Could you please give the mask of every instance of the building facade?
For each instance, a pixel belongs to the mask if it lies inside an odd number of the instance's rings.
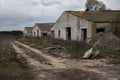
[[[32,31],[32,36],[34,37],[38,37],[49,36],[51,32],[50,33],[50,29],[53,25],[53,23],[36,23],[34,26],[34,27]]]
[[[113,17],[114,17],[118,14],[120,14],[120,11],[100,11],[102,12],[98,11],[92,12],[74,11],[65,11],[59,18],[51,29],[51,33],[53,37],[60,39],[67,40],[84,40],[88,38],[92,37],[98,33],[101,32],[105,32],[107,27],[109,27],[112,22],[113,24]]]
[[[23,31],[23,36],[26,37],[32,37],[32,33],[33,27],[25,27]]]

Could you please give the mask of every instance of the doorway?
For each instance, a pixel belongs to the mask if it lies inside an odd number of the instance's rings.
[[[39,30],[37,30],[37,37],[39,37]]]
[[[42,37],[46,37],[47,35],[47,33],[42,33]]]
[[[100,29],[96,29],[97,34],[98,33],[103,32],[105,32],[105,28],[98,28]]]
[[[53,29],[51,32],[51,36],[54,37],[55,35],[55,31]]]
[[[66,30],[66,38],[67,40],[71,40],[71,27],[67,27]]]
[[[83,40],[87,39],[87,29],[81,29],[81,35]]]
[[[35,36],[35,31],[34,33],[34,38]]]

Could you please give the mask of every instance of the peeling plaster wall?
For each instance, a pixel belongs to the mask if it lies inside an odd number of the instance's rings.
[[[55,38],[59,38],[65,40],[66,40],[66,27],[71,27],[71,40],[81,40],[81,29],[86,28],[87,30],[87,38],[90,38],[92,36],[91,27],[91,22],[84,19],[81,19],[81,18],[74,15],[70,14],[66,12],[64,12],[60,17],[55,24],[51,29],[52,30],[56,31],[55,32]],[[60,30],[61,34],[59,37],[58,32]]]
[[[97,28],[104,28],[109,27],[111,23],[95,23],[97,24]]]
[[[81,18],[74,15],[70,14],[66,12],[64,12],[60,17],[55,24],[51,29],[52,30],[56,31],[55,32],[55,38],[58,38],[66,40],[66,27],[71,27],[71,40],[81,40],[82,39],[81,36],[81,29],[86,28],[87,30],[87,38],[91,37],[92,34],[91,29],[91,22],[84,19],[81,19]],[[62,35],[58,36],[58,32],[60,30],[61,34]]]
[[[67,18],[68,14],[67,13],[63,13],[60,17],[56,22],[52,28],[50,29],[53,30],[54,30],[55,36],[55,38],[60,38],[66,40],[66,27],[69,27],[68,22],[68,16]],[[58,35],[58,31],[60,30],[60,34],[61,33],[59,37]]]
[[[35,25],[32,31],[32,33],[33,37],[37,37],[41,37],[41,30],[36,26]],[[39,36],[38,36],[37,31],[38,29],[39,31]],[[34,34],[35,32],[35,36]]]
[[[32,31],[31,33],[27,32],[26,28],[25,30],[24,28],[23,33],[24,38],[25,36],[30,37],[32,37]]]
[[[92,25],[91,27],[92,22],[84,19],[82,18],[80,18],[80,32],[82,28],[83,29],[87,29],[87,38],[93,37],[92,36],[92,28],[91,30]],[[80,35],[80,40],[82,38],[81,35],[81,31],[79,37]]]
[[[25,28],[23,31],[23,36],[26,36],[27,34],[27,32]]]

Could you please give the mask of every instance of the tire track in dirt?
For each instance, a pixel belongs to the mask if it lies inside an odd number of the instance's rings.
[[[62,63],[63,61],[61,59],[55,58],[51,56],[49,56],[45,54],[43,54],[40,50],[32,48],[28,46],[17,41],[14,42],[17,44],[23,46],[28,49],[33,51],[37,54],[41,55],[42,56],[47,60],[49,60],[51,64],[54,68],[54,69],[63,68],[67,68],[67,66]]]
[[[37,70],[50,69],[52,69],[52,67],[48,65],[40,63],[39,61],[35,60],[32,58],[31,58],[27,55],[25,53],[23,49],[21,49],[13,43],[12,43],[14,50],[15,48],[16,53],[18,53],[23,57],[26,59],[27,63],[32,69]]]
[[[68,61],[67,65],[64,59],[55,58],[53,57],[42,53],[40,50],[32,48],[28,46],[17,41],[16,40],[14,46],[13,44],[14,48],[18,51],[17,52],[22,54],[24,55],[23,56],[27,58],[29,63],[32,62],[33,62],[32,66],[35,66],[36,70],[50,70],[51,69],[52,70],[59,69],[57,70],[62,69],[73,69],[71,68],[76,69],[82,70],[86,72],[92,72],[96,74],[100,75],[106,79],[102,79],[104,80],[120,80],[117,78],[119,77],[114,74],[108,72],[110,71],[104,71],[107,69],[103,70],[102,70],[98,68],[90,68],[83,66],[78,66],[73,64],[69,62]],[[23,54],[24,52],[25,51],[21,51],[19,47],[19,50],[18,48],[15,44],[23,46],[23,47],[28,49],[29,50],[33,51],[35,54],[38,54],[45,58],[47,60],[49,60],[52,65],[51,66],[49,65],[50,66],[46,65],[48,66],[47,68],[45,64],[42,64],[38,61],[31,58],[28,57],[30,56],[28,56],[24,54]],[[43,78],[43,75],[42,74],[37,75],[39,76],[42,75]],[[99,80],[101,80],[100,78]]]

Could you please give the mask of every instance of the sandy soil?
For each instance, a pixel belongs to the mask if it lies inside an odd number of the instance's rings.
[[[106,65],[107,60],[106,59],[92,60],[72,60],[68,59],[56,58],[52,56],[42,53],[40,50],[33,48],[30,47],[17,41],[16,40],[13,44],[12,42],[13,47],[17,53],[18,53],[24,57],[25,59],[26,57],[26,61],[31,68],[31,70],[34,76],[34,80],[120,80],[120,65]],[[34,54],[32,58],[31,53]],[[40,59],[35,59],[37,58],[42,58]],[[38,57],[39,56],[41,57]]]

